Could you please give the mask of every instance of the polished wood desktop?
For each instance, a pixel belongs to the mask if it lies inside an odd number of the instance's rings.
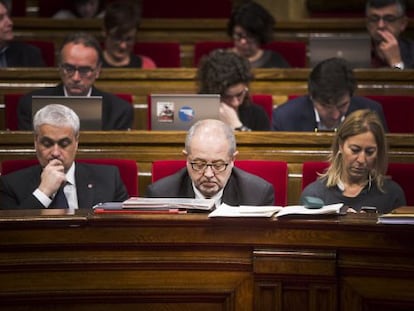
[[[324,311],[333,310],[398,311],[414,309],[414,266],[413,227],[408,225],[378,225],[376,214],[354,214],[306,219],[251,219],[223,218],[209,219],[206,214],[162,215],[95,215],[91,212],[81,210],[73,215],[65,215],[65,210],[0,211],[0,290],[1,310],[181,310],[269,310],[292,311],[303,310]]]

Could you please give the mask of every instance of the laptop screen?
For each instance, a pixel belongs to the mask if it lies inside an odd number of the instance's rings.
[[[314,35],[309,38],[309,51],[310,55],[309,62],[311,67],[313,67],[320,62],[328,58],[337,57],[343,58],[348,61],[348,62],[352,68],[371,68],[371,42],[369,36],[364,34],[355,34],[343,35],[339,34],[337,35]]]
[[[51,104],[59,104],[64,105],[70,108],[79,116],[80,122],[80,131],[95,130],[102,131],[102,96],[32,96],[32,117],[39,110],[45,106]]]
[[[182,130],[186,131],[196,122],[203,119],[218,119],[219,115],[220,95],[216,94],[151,94],[148,112],[149,112],[149,130]]]

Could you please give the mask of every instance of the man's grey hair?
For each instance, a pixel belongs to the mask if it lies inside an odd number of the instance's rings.
[[[58,127],[71,127],[73,130],[76,137],[78,137],[80,128],[80,121],[78,115],[71,109],[63,105],[57,104],[50,104],[37,111],[33,119],[33,127],[36,134],[39,134],[39,127],[46,124]]]
[[[205,119],[206,120],[201,120],[197,122],[191,127],[187,133],[185,144],[185,150],[187,154],[191,154],[191,141],[196,132],[201,129],[207,126],[215,127],[219,127],[222,131],[225,137],[229,143],[229,148],[228,153],[231,158],[236,150],[236,141],[233,129],[227,124],[219,120]]]

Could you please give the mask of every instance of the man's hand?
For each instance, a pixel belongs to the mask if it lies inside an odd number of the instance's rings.
[[[395,66],[394,65],[402,62],[398,41],[392,33],[386,30],[378,30],[379,35],[384,39],[376,45],[376,52],[379,57],[383,60],[391,67]]]
[[[61,161],[57,159],[52,159],[43,169],[41,176],[41,182],[38,188],[46,195],[50,197],[58,190],[60,186],[64,184],[66,180],[66,175],[64,171],[64,167]]]

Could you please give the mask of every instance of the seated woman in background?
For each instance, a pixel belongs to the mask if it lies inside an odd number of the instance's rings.
[[[270,122],[266,113],[262,107],[253,103],[249,95],[249,84],[253,77],[249,62],[244,58],[230,51],[216,50],[203,57],[200,62],[197,74],[199,93],[204,94],[221,94],[221,102],[219,114],[221,120],[231,126],[234,130],[247,131],[253,130],[264,131],[270,130]]]
[[[385,176],[388,163],[387,144],[382,123],[374,111],[363,109],[354,112],[347,116],[337,132],[333,142],[330,157],[330,165],[327,171],[314,182],[308,185],[301,194],[301,201],[307,196],[317,197],[323,200],[325,204],[342,203],[349,207],[348,211],[355,212],[361,212],[362,207],[375,207],[378,213],[387,213],[398,207],[406,205],[405,195],[401,187],[395,182]]]
[[[58,19],[87,18],[102,18],[104,14],[104,0],[73,0],[70,2],[72,6],[68,9],[63,9],[58,11],[52,18]]]
[[[103,21],[104,41],[103,58],[102,67],[142,68],[147,69],[156,68],[156,65],[152,59],[148,57],[134,54],[133,50],[136,39],[137,29],[140,23],[140,7],[132,1],[115,1],[108,4]]]
[[[273,31],[275,24],[275,20],[271,14],[263,7],[254,1],[248,1],[235,9],[232,13],[227,26],[227,34],[233,39],[234,43],[233,51],[249,60],[253,68],[286,68],[290,67],[287,61],[279,54],[273,51],[263,49],[261,46],[273,40]]]

